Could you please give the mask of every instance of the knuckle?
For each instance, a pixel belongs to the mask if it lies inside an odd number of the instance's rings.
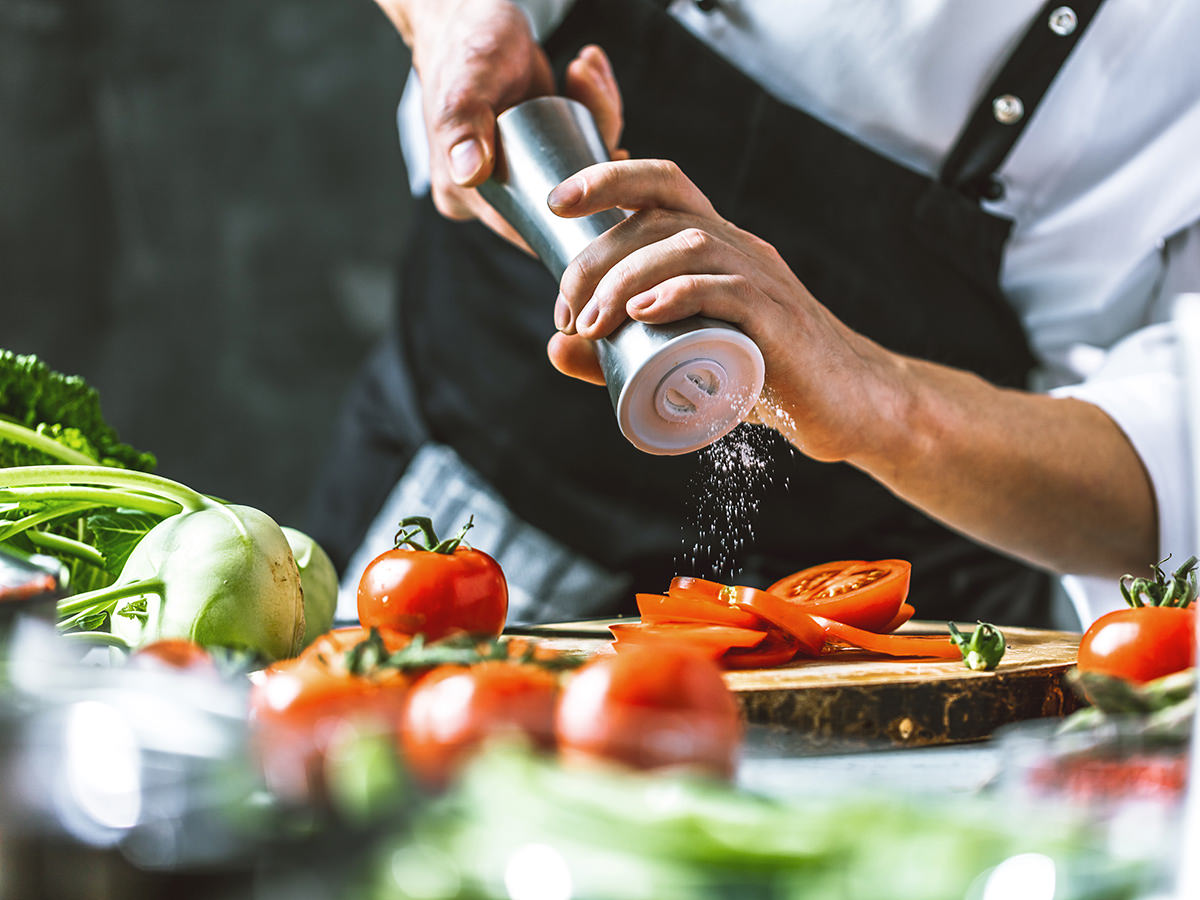
[[[710,244],[710,236],[702,229],[695,227],[687,227],[677,235],[677,240],[683,250],[693,252],[698,251],[702,251]]]
[[[560,282],[560,290],[563,295],[573,307],[578,308],[578,304],[574,302],[577,298],[585,298],[590,295],[588,270],[584,261],[581,257],[577,257],[566,268]]]
[[[730,278],[729,283],[729,288],[730,292],[739,303],[748,304],[752,302],[756,297],[757,291],[750,279],[743,275],[735,275]]]
[[[683,174],[676,163],[670,160],[664,160],[660,159],[652,161],[652,170],[657,178],[662,181],[669,183],[673,182]]]

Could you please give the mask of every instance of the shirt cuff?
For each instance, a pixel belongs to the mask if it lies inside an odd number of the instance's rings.
[[[1130,441],[1150,476],[1156,500],[1159,532],[1159,560],[1168,556],[1181,562],[1195,551],[1197,534],[1193,496],[1193,474],[1182,365],[1173,328],[1169,322],[1140,330],[1112,349],[1104,366],[1085,382],[1052,390],[1053,396],[1072,397],[1093,403],[1110,416]],[[1084,628],[1101,615],[1125,605],[1115,580],[1069,575],[1063,578],[1063,586],[1073,603]],[[1158,560],[1146,560],[1147,567]]]

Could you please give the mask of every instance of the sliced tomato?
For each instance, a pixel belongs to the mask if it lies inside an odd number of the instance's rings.
[[[799,644],[799,652],[812,656],[818,655],[825,642],[825,633],[812,616],[807,613],[799,603],[768,592],[742,586],[728,587],[729,597],[737,607],[754,613],[795,638]]]
[[[721,583],[693,576],[676,576],[670,583],[668,593],[673,596],[706,599],[715,602],[724,602],[722,596],[727,586]]]
[[[872,631],[883,631],[898,614],[908,592],[912,565],[904,560],[890,559],[871,562],[857,560],[832,562],[802,570],[775,583],[767,589],[771,593],[800,602],[810,613]]]
[[[785,597],[805,597],[825,589],[831,581],[846,570],[866,565],[864,560],[844,560],[824,563],[806,568],[785,577],[771,585],[767,590]]]
[[[881,629],[881,633],[892,633],[912,618],[915,613],[915,608],[910,604],[904,603],[897,614],[893,619],[885,628]]]
[[[766,638],[766,632],[729,626],[698,623],[671,623],[649,624],[620,623],[608,626],[615,637],[614,648],[620,651],[623,646],[667,642],[685,646],[711,658],[716,658],[732,648],[747,648],[756,646]]]
[[[824,617],[812,617],[829,641],[841,641],[861,649],[896,657],[918,657],[961,660],[962,654],[947,636],[918,636],[883,634],[857,628]]]
[[[765,624],[761,618],[755,614],[730,605],[726,602],[704,598],[697,595],[678,595],[636,594],[636,600],[642,622],[648,624],[671,622],[697,622],[760,630],[764,630]]]
[[[790,662],[796,655],[800,647],[799,641],[785,632],[772,628],[763,642],[753,648],[733,649],[726,652],[717,660],[723,669],[771,668]]]

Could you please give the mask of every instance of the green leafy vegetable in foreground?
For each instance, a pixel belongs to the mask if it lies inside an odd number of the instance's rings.
[[[381,854],[374,881],[358,895],[377,899],[422,896],[449,898],[505,898],[517,895],[513,884],[542,884],[548,896],[635,900],[737,898],[916,900],[959,900],[1002,894],[984,891],[993,868],[1020,854],[1035,854],[1053,873],[1055,900],[1129,900],[1143,896],[1156,874],[1151,863],[1110,858],[1084,822],[1044,809],[1034,825],[1016,809],[985,798],[919,798],[897,794],[822,797],[780,802],[696,777],[563,767],[512,748],[496,748],[479,758],[456,789]]]
[[[45,464],[100,465],[150,472],[155,468],[154,456],[123,443],[102,415],[98,393],[81,378],[56,372],[35,356],[0,350],[0,469]],[[96,513],[95,498],[46,495],[42,500],[17,494],[0,501],[0,542],[26,553],[37,552],[50,553],[64,565],[70,587],[81,592],[109,585],[121,570],[129,550],[109,541],[112,512]],[[143,512],[137,525],[143,535],[166,513]]]
[[[305,609],[301,579],[291,541],[297,546],[312,586],[315,627],[328,627],[336,600],[336,575],[324,552],[299,531],[287,536],[268,515],[249,507],[228,505],[153,473],[154,457],[122,443],[102,417],[97,393],[79,377],[58,374],[36,358],[0,350],[0,542],[21,551],[49,554],[65,565],[70,596],[59,603],[59,628],[76,639],[118,646],[135,646],[163,637],[184,637],[206,645],[243,649],[271,660],[299,651],[305,632]]]
[[[24,440],[13,441],[0,427],[0,467],[57,462],[83,464],[94,463],[151,472],[156,464],[154,456],[121,442],[102,414],[98,393],[79,376],[65,375],[52,369],[36,356],[16,354],[8,350],[0,350],[0,426],[4,420],[25,427],[50,442],[32,446]]]

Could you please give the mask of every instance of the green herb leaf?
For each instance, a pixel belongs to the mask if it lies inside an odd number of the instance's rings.
[[[120,609],[116,611],[117,615],[145,623],[148,619],[148,610],[147,601],[144,597],[132,601]]]
[[[947,623],[950,634],[950,639],[959,649],[968,668],[981,671],[995,669],[1006,652],[1006,642],[1001,630],[988,623],[980,622],[974,632],[968,637],[962,634],[954,623]]]
[[[106,570],[114,579],[122,571],[130,554],[139,541],[156,525],[161,521],[160,517],[144,512],[125,510],[105,510],[88,516],[86,522],[94,546],[104,557]]]

